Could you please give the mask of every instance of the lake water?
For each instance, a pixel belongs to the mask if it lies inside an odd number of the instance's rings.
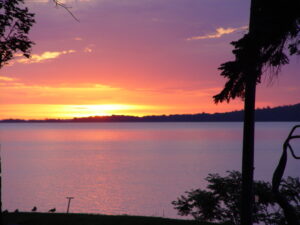
[[[204,180],[208,173],[219,173],[224,175],[226,170],[239,170],[241,166],[242,128],[242,123],[20,123],[12,124],[0,124],[1,151],[3,168],[3,208],[10,210],[18,209],[29,212],[33,206],[37,206],[39,211],[47,211],[55,206],[58,212],[65,212],[67,205],[66,196],[76,197],[71,204],[71,212],[160,216],[178,218],[177,213],[170,203],[189,189],[207,186]],[[282,151],[282,145],[291,128],[297,123],[256,123],[255,178],[270,181]],[[292,176],[300,176],[300,163],[290,157],[285,174]],[[300,140],[294,142],[296,152],[300,155]]]

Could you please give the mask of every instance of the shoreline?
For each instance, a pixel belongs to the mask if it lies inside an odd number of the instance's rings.
[[[216,223],[199,222],[199,221],[183,219],[177,219],[157,217],[144,216],[124,215],[113,215],[95,214],[73,213],[53,213],[31,212],[19,212],[17,213],[11,212],[7,213],[3,213],[3,219],[4,225],[69,225],[94,225],[98,224],[105,225],[116,225],[120,224],[125,225],[212,225]]]

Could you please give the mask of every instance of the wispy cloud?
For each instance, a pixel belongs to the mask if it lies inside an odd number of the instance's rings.
[[[38,63],[44,62],[44,61],[57,58],[61,56],[62,55],[74,53],[77,51],[73,50],[66,50],[64,51],[55,51],[53,52],[47,51],[39,55],[37,54],[32,54],[30,58],[21,58],[16,60],[16,62],[25,64]]]
[[[17,79],[13,78],[4,76],[0,76],[0,81],[14,81]]]
[[[217,28],[215,32],[213,33],[200,36],[196,36],[189,38],[187,38],[188,41],[195,40],[212,39],[214,39],[222,37],[224,35],[234,33],[234,32],[248,29],[248,26],[241,26],[243,27],[233,28],[225,28],[221,27]]]

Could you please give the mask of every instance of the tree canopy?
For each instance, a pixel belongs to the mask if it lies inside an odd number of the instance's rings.
[[[184,216],[192,216],[197,220],[201,222],[212,222],[223,223],[228,222],[235,225],[241,224],[240,211],[240,204],[242,176],[240,172],[236,171],[227,171],[228,175],[223,177],[218,174],[209,174],[205,180],[208,182],[206,190],[200,189],[191,190],[180,196],[177,200],[172,202],[179,215]],[[254,206],[254,211],[253,218],[255,223],[268,225],[281,224],[286,224],[287,221],[282,210],[276,201],[272,192],[272,187],[269,182],[259,181],[254,182],[256,200]],[[300,179],[289,177],[283,180],[278,192],[286,197],[288,202],[295,207],[298,219],[300,216]]]
[[[30,52],[31,48],[34,43],[29,39],[28,34],[32,26],[35,22],[34,18],[34,14],[29,12],[28,8],[23,6],[24,2],[23,0],[0,0],[0,69],[11,60],[17,52],[21,52],[22,55],[28,58],[30,56]]]
[[[223,90],[218,94],[214,96],[214,100],[216,103],[225,101],[229,102],[232,99],[239,97],[244,98],[245,94],[245,86],[247,74],[249,74],[249,66],[252,70],[251,76],[256,76],[256,83],[260,83],[261,79],[262,71],[265,68],[271,69],[271,74],[278,74],[282,66],[289,63],[288,55],[300,54],[300,0],[288,0],[290,1],[280,0],[275,1],[269,0],[260,0],[255,3],[253,10],[253,24],[249,33],[245,35],[239,40],[231,43],[234,47],[233,53],[235,56],[235,60],[224,63],[220,67],[221,75],[228,79]],[[252,52],[256,50],[258,54],[253,54],[259,58],[253,58]]]

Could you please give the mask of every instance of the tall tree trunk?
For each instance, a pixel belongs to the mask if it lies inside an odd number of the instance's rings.
[[[254,163],[254,141],[255,105],[256,80],[252,79],[248,79],[246,86],[245,92],[244,115],[244,124],[243,145],[242,168],[242,188],[241,211],[241,225],[252,225],[253,203],[254,198],[253,195],[253,185]]]
[[[244,123],[243,144],[242,167],[242,186],[241,209],[241,225],[253,225],[253,204],[254,200],[253,191],[254,160],[254,144],[255,122],[255,105],[256,85],[257,75],[262,71],[258,70],[256,60],[258,59],[258,55],[259,51],[255,46],[251,46],[248,57],[248,63],[245,74],[246,78],[245,96],[244,109]],[[258,0],[252,0],[251,3],[250,15],[249,32],[250,37],[254,31],[255,27],[255,16],[256,4]]]

